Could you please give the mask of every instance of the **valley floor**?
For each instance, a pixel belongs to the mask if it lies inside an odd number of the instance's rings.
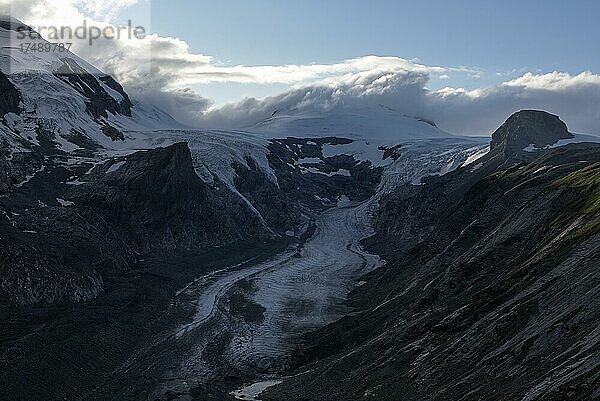
[[[25,307],[17,314],[12,310],[0,311],[7,335],[0,345],[3,366],[9,366],[10,372],[2,376],[3,400],[33,400],[42,395],[68,399],[100,400],[111,399],[224,399],[234,389],[269,379],[288,368],[288,355],[302,334],[331,322],[349,311],[342,305],[347,293],[358,285],[357,278],[380,265],[379,258],[362,250],[358,241],[372,233],[368,223],[369,202],[357,204],[341,201],[338,206],[317,216],[313,235],[303,243],[290,245],[284,243],[240,250],[227,250],[185,260],[147,261],[127,277],[114,277],[108,280],[107,290],[95,300],[76,307]]]
[[[215,394],[214,383],[223,382],[223,390],[240,383],[267,380],[287,369],[289,352],[298,345],[301,335],[331,322],[348,312],[343,303],[348,292],[358,284],[357,278],[380,265],[379,258],[362,250],[358,242],[370,233],[368,222],[369,201],[356,205],[340,202],[339,206],[329,210],[317,217],[314,235],[296,249],[289,249],[267,261],[232,271],[223,271],[196,281],[184,289],[179,295],[195,303],[196,313],[193,320],[175,332],[176,341],[189,341],[193,346],[177,368],[173,369],[164,377],[155,397],[170,393],[182,399],[191,399],[184,395],[190,383],[197,383],[196,393],[206,397]]]

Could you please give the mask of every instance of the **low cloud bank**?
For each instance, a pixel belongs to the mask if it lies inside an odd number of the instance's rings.
[[[183,39],[150,34],[143,38],[99,39],[91,47],[87,40],[75,41],[72,50],[102,70],[113,75],[138,98],[164,110],[183,123],[201,127],[244,128],[268,118],[276,111],[290,114],[309,113],[383,105],[404,114],[435,121],[440,128],[456,134],[489,134],[514,111],[526,108],[542,109],[560,115],[572,131],[600,134],[600,75],[588,71],[575,75],[560,72],[538,73],[524,73],[521,77],[492,86],[471,90],[450,87],[431,91],[427,86],[432,78],[443,81],[452,76],[479,76],[485,72],[474,68],[460,67],[428,66],[397,57],[365,56],[328,64],[242,66],[223,66],[207,55],[193,53]],[[30,25],[78,26],[85,20],[88,26],[116,26],[112,22],[120,9],[136,4],[139,0],[0,0],[0,7]],[[188,87],[213,83],[286,84],[291,88],[283,93],[261,99],[249,98],[214,109],[210,100]]]

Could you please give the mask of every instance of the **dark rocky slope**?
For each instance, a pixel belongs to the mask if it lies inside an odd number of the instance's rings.
[[[116,115],[118,114],[131,117],[131,109],[132,105],[128,95],[124,91],[119,83],[109,76],[105,76],[95,77],[84,69],[74,60],[69,58],[65,58],[62,65],[55,71],[55,76],[67,83],[86,98],[86,111],[93,117],[98,120],[102,117],[107,118],[109,113]],[[119,93],[122,99],[118,100],[109,94],[106,89],[101,86],[101,82],[111,89]]]
[[[87,174],[92,165],[66,167],[46,161],[44,167],[32,178],[13,187],[11,193],[0,199],[0,241],[3,245],[0,251],[0,304],[22,304],[39,302],[78,301],[93,298],[102,287],[102,274],[124,270],[139,258],[200,252],[212,247],[269,240],[272,236],[259,218],[246,204],[223,185],[208,186],[195,173],[187,144],[176,144],[169,147],[140,152],[96,166]]]
[[[353,143],[350,139],[333,137],[315,138],[299,138],[289,137],[282,139],[272,139],[268,147],[268,159],[277,176],[279,188],[291,198],[314,210],[323,210],[328,207],[335,206],[340,196],[345,196],[352,200],[363,201],[374,195],[382,174],[382,167],[374,167],[370,161],[358,160],[352,155],[341,154],[326,158],[323,153],[324,146],[329,144],[336,145]],[[340,174],[341,171],[347,172],[347,175]]]
[[[135,153],[122,160],[117,159],[94,168],[85,185],[72,185],[65,198],[72,201],[82,209],[81,213],[102,218],[115,230],[127,245],[139,253],[163,254],[172,251],[196,251],[217,245],[225,246],[244,241],[268,240],[267,228],[263,226],[258,216],[249,209],[245,203],[218,181],[211,186],[203,182],[195,173],[189,148],[186,143],[179,143],[168,147]]]
[[[0,71],[0,92],[3,96],[0,96],[0,118],[3,119],[6,114],[11,112],[17,114],[20,112],[20,105],[22,101],[21,95],[17,88],[13,85],[5,74]]]
[[[592,144],[571,145],[533,155],[523,154],[521,146],[532,138],[514,143],[509,135],[499,141],[496,132],[492,151],[475,170],[473,164],[441,177],[432,178],[422,186],[398,191],[385,198],[376,219],[378,251],[390,261],[386,266],[369,275],[367,283],[352,294],[348,303],[357,308],[357,312],[310,335],[298,356],[299,363],[308,363],[307,372],[266,391],[262,398],[272,400],[557,400],[600,400],[600,301],[600,146]],[[531,119],[533,131],[554,125],[555,119],[541,113]],[[540,139],[539,145],[552,143],[566,131],[559,130],[556,137]],[[518,114],[507,122],[523,120]]]
[[[540,150],[563,139],[572,137],[564,123],[558,117],[542,111],[525,110],[515,113],[508,118],[506,122],[493,133],[489,153],[470,165],[456,170],[439,177],[435,176],[423,178],[424,186],[405,185],[397,188],[393,194],[381,199],[378,217],[374,222],[376,233],[368,242],[376,248],[386,252],[392,252],[397,257],[404,251],[427,238],[435,230],[439,230],[439,226],[446,224],[448,214],[459,207],[466,193],[488,176],[513,167],[521,163],[529,163],[539,156],[538,152],[524,150],[530,144],[536,144]]]
[[[500,148],[508,155],[518,153],[524,148],[533,145],[538,148],[542,148],[555,143],[559,140],[573,138],[573,136],[568,130],[566,125],[558,116],[550,114],[546,112],[533,110],[524,110],[514,114],[501,126],[497,129],[493,135],[491,145],[491,149]]]

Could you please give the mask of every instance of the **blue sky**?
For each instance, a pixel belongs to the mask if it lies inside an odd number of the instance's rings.
[[[600,23],[600,2],[590,0],[568,1],[476,1],[458,0],[452,1],[330,0],[278,1],[272,0],[236,1],[145,0],[132,7],[124,9],[120,17],[150,15],[150,29],[162,35],[184,38],[193,52],[213,56],[216,62],[225,65],[266,65],[332,63],[363,55],[397,56],[425,64],[456,67],[465,66],[481,69],[481,74],[448,74],[449,80],[438,80],[432,76],[431,88],[447,86],[473,88],[490,85],[531,72],[561,71],[576,74],[586,70],[600,71]],[[194,89],[200,90],[220,103],[247,95],[260,97],[285,89],[283,84],[218,84],[194,85]]]
[[[239,128],[248,126],[271,116],[274,110],[287,110],[294,113],[319,113],[336,108],[384,105],[401,113],[432,119],[442,128],[454,133],[489,134],[513,112],[525,108],[543,109],[561,116],[574,131],[600,134],[600,0],[549,1],[465,1],[305,0],[301,1],[247,0],[0,0],[0,5],[8,1],[14,16],[34,26],[77,26],[86,21],[99,26],[123,25],[128,19],[154,33],[140,40],[97,40],[91,47],[86,40],[74,42],[72,51],[102,70],[115,76],[133,96],[161,109],[190,125]]]

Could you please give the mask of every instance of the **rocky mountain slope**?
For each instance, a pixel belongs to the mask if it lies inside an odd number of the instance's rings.
[[[600,398],[599,272],[600,238],[600,145],[580,144],[531,153],[522,150],[531,142],[543,147],[567,135],[564,125],[547,113],[527,111],[512,116],[493,136],[491,152],[481,159],[448,174],[426,180],[423,186],[401,188],[383,198],[374,222],[378,233],[370,242],[372,248],[388,259],[388,264],[365,278],[367,283],[352,293],[348,303],[356,308],[356,312],[308,336],[297,356],[300,364],[308,364],[297,375],[268,390],[260,397],[271,400],[337,400],[341,399],[406,400],[591,400]]]
[[[101,273],[123,270],[136,259],[156,255],[197,252],[216,246],[226,246],[236,243],[268,240],[274,236],[269,230],[239,197],[235,196],[223,185],[208,186],[195,173],[187,144],[176,144],[169,147],[140,152],[98,165],[87,164],[64,166],[46,161],[39,173],[13,187],[0,201],[0,209],[4,215],[0,222],[2,243],[7,245],[0,250],[1,303],[17,304],[37,302],[75,301],[93,298],[102,287]]]

